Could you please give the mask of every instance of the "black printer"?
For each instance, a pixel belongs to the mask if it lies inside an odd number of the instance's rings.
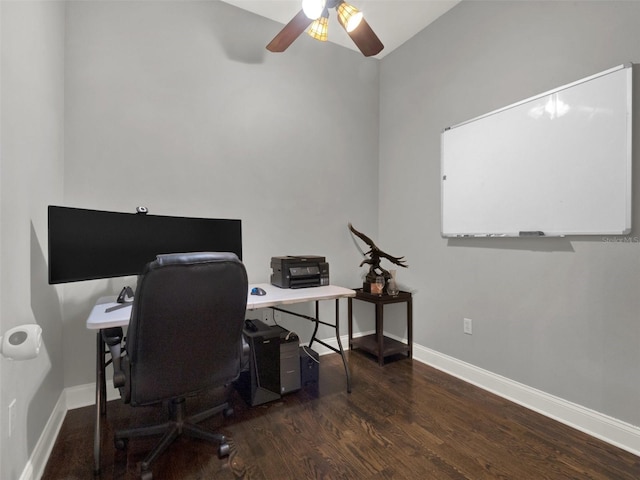
[[[282,256],[280,257],[272,257],[271,262],[272,273],[271,278],[272,284],[281,288],[300,288],[329,285],[329,266],[324,256]]]

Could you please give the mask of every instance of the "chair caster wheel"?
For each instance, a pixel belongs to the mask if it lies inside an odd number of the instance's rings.
[[[218,450],[218,457],[221,459],[230,455],[230,446],[228,443],[224,442],[219,445]]]
[[[128,439],[115,439],[114,441],[114,445],[117,450],[123,450],[127,448],[128,444]]]
[[[141,472],[141,477],[140,475],[141,480],[153,480],[153,475],[151,471],[150,470],[146,470]]]
[[[224,408],[223,413],[222,411],[224,417],[227,418],[233,415],[234,413],[234,409],[230,407],[225,409]]]

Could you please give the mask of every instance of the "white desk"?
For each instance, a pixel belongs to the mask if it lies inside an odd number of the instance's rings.
[[[353,290],[333,285],[295,289],[284,289],[268,284],[249,284],[247,299],[247,310],[252,310],[298,303],[354,297],[356,292]],[[116,303],[114,296],[99,298],[86,321],[86,328],[93,330],[99,330],[112,327],[127,326],[131,315],[132,301],[121,304]],[[263,296],[249,294],[254,287],[262,288],[267,293]]]
[[[340,354],[344,365],[347,383],[347,391],[351,393],[351,380],[347,360],[343,349],[339,331],[339,298],[355,297],[356,291],[334,285],[296,289],[284,289],[268,284],[251,284],[248,289],[247,298],[247,310],[270,308],[291,315],[309,320],[315,323],[314,331],[309,342],[309,348],[315,342],[319,343],[333,351]],[[91,330],[96,330],[96,412],[94,438],[94,473],[98,474],[100,470],[100,426],[101,416],[106,414],[106,393],[105,374],[106,362],[105,357],[106,353],[101,331],[108,328],[128,326],[130,320],[132,303],[117,304],[114,297],[102,297],[95,304],[86,322],[86,327]],[[334,324],[319,320],[319,302],[324,300],[336,300]],[[281,306],[306,302],[315,302],[315,317],[300,314],[282,309]],[[328,344],[316,338],[318,328],[320,324],[328,326],[335,329],[338,348]],[[249,294],[254,287],[265,289],[266,295],[261,296]]]

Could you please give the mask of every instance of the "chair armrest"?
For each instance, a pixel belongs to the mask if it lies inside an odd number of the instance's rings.
[[[101,331],[103,340],[108,347],[111,355],[114,372],[113,373],[113,383],[115,388],[124,387],[126,378],[125,374],[121,367],[122,347],[122,341],[124,337],[123,330],[121,327],[114,327],[112,328],[104,329]]]

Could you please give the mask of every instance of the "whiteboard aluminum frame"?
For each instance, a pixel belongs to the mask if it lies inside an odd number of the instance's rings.
[[[624,69],[628,69],[626,76],[626,87],[627,109],[626,113],[627,139],[626,165],[627,173],[626,196],[627,208],[625,213],[626,227],[622,232],[609,234],[627,235],[631,233],[632,223],[632,159],[633,147],[632,143],[633,125],[633,77],[632,73],[633,63],[628,62],[595,74],[533,96],[443,129],[441,135],[441,237],[446,238],[501,238],[508,237],[512,238],[551,237],[564,237],[568,235],[603,235],[599,232],[563,233],[550,233],[539,231],[525,232],[469,234],[457,233],[444,233],[444,181],[446,180],[444,160],[443,136],[448,131],[499,113],[542,98],[575,86]]]

